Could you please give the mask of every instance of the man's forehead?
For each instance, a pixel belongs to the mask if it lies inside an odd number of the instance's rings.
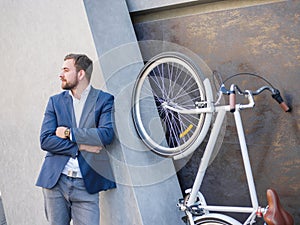
[[[74,59],[68,59],[64,60],[63,64],[63,68],[70,68],[75,67],[74,63]]]

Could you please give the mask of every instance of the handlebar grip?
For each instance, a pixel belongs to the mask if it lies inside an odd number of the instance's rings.
[[[229,97],[230,112],[233,112],[231,113],[235,112],[236,102],[235,86],[233,83],[230,88]]]
[[[236,96],[235,92],[231,92],[233,93],[230,93],[229,98],[230,112],[233,112],[231,113],[235,112],[236,102]]]
[[[286,112],[290,112],[291,110],[289,106],[288,108],[288,106],[285,102],[281,102],[280,105],[282,109]]]
[[[282,109],[286,112],[290,112],[291,110],[292,109],[288,106],[287,105],[283,100],[280,94],[279,90],[275,90],[275,92],[276,93],[272,94],[272,96],[280,105]]]

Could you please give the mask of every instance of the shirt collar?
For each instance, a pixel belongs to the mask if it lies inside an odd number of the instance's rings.
[[[87,97],[91,89],[91,85],[89,84],[86,89],[82,92],[81,97],[80,99],[85,98]],[[73,95],[71,90],[69,90],[69,94],[71,95],[73,99],[76,99]]]

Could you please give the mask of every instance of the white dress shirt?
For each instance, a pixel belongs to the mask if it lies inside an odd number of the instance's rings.
[[[75,98],[70,90],[69,93],[72,97],[73,101],[73,105],[76,122],[77,128],[79,125],[79,123],[85,103],[91,88],[91,85],[87,85],[89,86],[82,92],[80,99]],[[63,174],[68,175],[70,171],[75,172],[76,172],[76,177],[81,178],[82,178],[82,175],[79,167],[78,160],[76,157],[75,159],[71,157],[70,158],[62,172]]]

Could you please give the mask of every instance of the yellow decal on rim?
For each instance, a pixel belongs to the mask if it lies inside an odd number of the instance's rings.
[[[179,137],[181,138],[185,136],[193,127],[193,125],[191,124],[186,128],[188,129],[184,130],[182,133],[181,132]]]

